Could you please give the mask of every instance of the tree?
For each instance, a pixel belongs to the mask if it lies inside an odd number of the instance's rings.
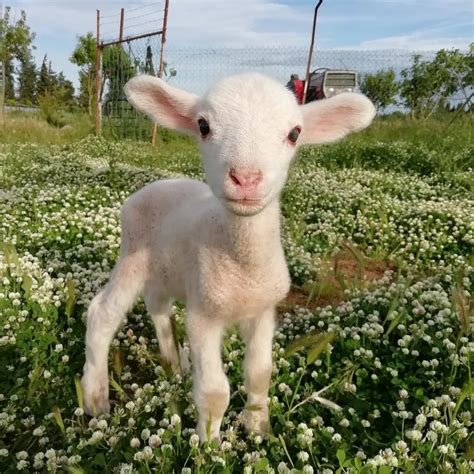
[[[472,47],[468,53],[463,53],[458,50],[440,50],[432,61],[423,61],[420,55],[413,56],[411,67],[401,71],[402,79],[400,93],[403,103],[411,111],[412,117],[427,118],[437,110],[443,108],[452,96],[457,93],[461,93],[466,97],[474,82],[473,69],[474,62]]]
[[[87,107],[89,115],[92,115],[92,108],[93,98],[95,94],[95,83],[96,77],[95,73],[96,51],[96,42],[93,33],[89,32],[84,36],[79,36],[77,44],[69,60],[74,64],[80,67],[79,80],[80,78],[80,102]]]
[[[14,81],[14,69],[12,60],[6,60],[4,63],[4,96],[6,100],[15,98]],[[0,91],[1,96],[2,91]]]
[[[112,102],[117,102],[125,98],[123,87],[128,80],[136,75],[137,64],[133,64],[131,59],[121,45],[114,45],[104,49],[103,57],[102,84],[101,90],[104,90],[106,81],[108,81],[107,94],[107,101]],[[150,72],[146,70],[151,66],[148,60],[143,66],[143,72]]]
[[[36,66],[30,54],[29,56],[20,61],[20,66],[17,72],[18,82],[18,97],[21,102],[31,104],[36,103],[37,95],[37,75]]]
[[[22,10],[20,14],[20,18],[13,24],[10,17],[11,8],[7,6],[4,11],[3,17],[0,17],[0,62],[4,63],[5,70],[4,85],[4,91],[0,90],[0,102],[2,101],[4,92],[6,98],[14,98],[14,93],[13,72],[14,74],[13,61],[16,60],[23,61],[27,59],[30,53],[30,48],[35,35],[30,29],[26,23],[26,13]]]
[[[74,88],[73,83],[69,80],[65,78],[63,72],[60,72],[57,76],[57,82],[55,88],[54,94],[62,104],[67,105],[71,105],[75,102],[74,93]]]
[[[38,95],[43,96],[47,94],[51,94],[54,86],[54,77],[51,73],[51,66],[47,60],[47,55],[45,55],[40,69],[37,87]]]
[[[378,112],[382,111],[390,105],[394,104],[396,101],[396,96],[399,90],[399,86],[396,81],[396,76],[394,70],[381,70],[373,74],[368,74],[364,76],[360,85],[361,92],[362,92],[373,102],[376,107]]]

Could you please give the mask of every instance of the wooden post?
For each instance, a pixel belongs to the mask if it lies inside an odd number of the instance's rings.
[[[2,123],[4,118],[4,114],[5,94],[5,64],[3,60],[0,60],[0,123]]]
[[[120,25],[119,38],[120,44],[123,40],[124,22],[124,8],[121,8]]]
[[[97,10],[97,19],[96,42],[96,64],[95,68],[96,76],[96,118],[95,122],[96,128],[96,134],[98,137],[101,133],[101,83],[102,49],[100,43],[100,12],[101,11]]]
[[[6,84],[5,79],[5,56],[0,59],[0,123],[4,122],[3,121],[4,115],[5,93]],[[0,1],[0,22],[3,18],[3,5]],[[0,44],[3,40],[3,27],[0,31]]]
[[[158,75],[159,78],[162,78],[163,74],[164,66],[164,62],[163,57],[166,40],[167,24],[168,20],[168,16],[169,0],[165,0],[165,5],[163,22],[161,40],[160,59]],[[152,133],[152,145],[156,145],[157,126],[154,122]]]
[[[324,0],[319,0],[316,6],[313,19],[312,32],[312,36],[307,65],[305,80],[303,97],[302,104],[306,104],[306,99],[309,82],[310,70],[312,58],[312,55],[314,47],[315,36],[316,24],[318,10],[323,1]]]

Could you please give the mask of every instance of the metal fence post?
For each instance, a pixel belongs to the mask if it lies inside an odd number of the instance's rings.
[[[101,11],[97,10],[97,20],[96,43],[96,64],[95,68],[96,72],[96,113],[95,122],[96,134],[98,137],[101,133],[101,78],[102,56],[102,49],[100,43],[100,12]]]
[[[159,65],[158,78],[162,78],[164,66],[163,61],[164,63],[163,57],[164,49],[166,41],[167,23],[168,18],[168,14],[169,0],[165,0],[165,5],[163,22],[161,40],[160,61]],[[156,144],[157,126],[156,121],[153,125],[151,144],[154,145]]]

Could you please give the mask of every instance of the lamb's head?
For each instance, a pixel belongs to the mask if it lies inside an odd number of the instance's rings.
[[[130,80],[125,88],[128,99],[134,107],[148,115],[160,125],[193,134],[199,141],[207,181],[213,192],[231,212],[241,215],[253,215],[261,211],[272,201],[277,199],[286,181],[289,166],[298,145],[328,143],[339,139],[350,133],[364,128],[369,125],[375,114],[374,105],[363,95],[352,93],[344,93],[332,98],[300,106],[291,92],[278,82],[259,74],[241,74],[224,79],[217,83],[202,98],[170,86],[160,79],[149,76],[139,76]]]

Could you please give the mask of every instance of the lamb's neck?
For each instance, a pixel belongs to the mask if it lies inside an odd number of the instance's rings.
[[[280,219],[279,201],[274,201],[267,206],[263,211],[253,216],[239,216],[229,213],[227,217],[228,229],[228,241],[231,255],[236,261],[244,266],[253,266],[266,265],[281,252]]]

